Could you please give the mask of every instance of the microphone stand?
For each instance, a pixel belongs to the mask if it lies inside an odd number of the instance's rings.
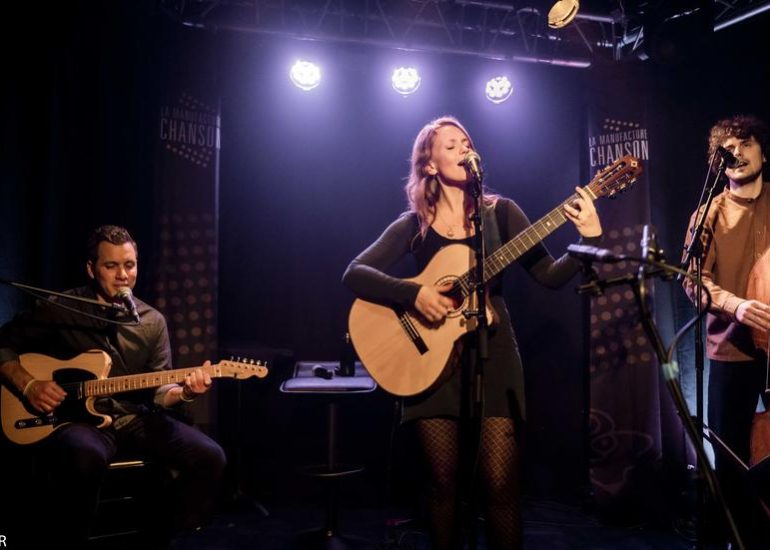
[[[737,548],[744,550],[745,548],[713,470],[710,466],[703,444],[703,433],[702,426],[697,426],[689,412],[687,404],[678,381],[678,364],[672,360],[673,351],[678,335],[668,352],[664,347],[662,339],[652,317],[648,302],[648,294],[642,285],[644,279],[663,275],[664,280],[670,280],[667,274],[675,272],[688,277],[686,271],[671,266],[663,261],[661,251],[657,250],[653,254],[661,260],[617,256],[610,261],[626,260],[651,265],[657,269],[640,271],[639,275],[628,274],[606,280],[596,279],[577,287],[577,293],[602,294],[605,288],[622,284],[629,284],[632,288],[636,302],[640,310],[643,327],[655,351],[665,382],[686,432],[694,448],[697,458],[697,465],[715,501],[719,503],[727,523],[733,535]],[[697,546],[701,547],[702,541],[698,532]],[[691,327],[687,324],[680,333]],[[699,324],[700,319],[695,318],[694,324]],[[710,294],[707,299],[711,305]]]
[[[50,296],[55,296],[112,310],[122,314],[128,314],[128,309],[122,304],[114,302],[101,302],[95,299],[63,293],[0,278],[0,283],[17,288],[28,294],[33,296],[55,306],[75,313],[90,318],[109,323],[123,325],[138,325],[137,321],[124,322],[102,317],[85,312],[76,308],[70,307],[50,298]]]
[[[726,159],[715,150],[710,159],[708,170],[696,211],[697,215],[696,222],[692,230],[690,242],[686,249],[680,268],[686,272],[692,265],[695,276],[696,288],[696,322],[694,332],[695,367],[696,379],[695,390],[696,396],[696,426],[703,441],[704,411],[704,375],[705,367],[703,335],[703,306],[702,265],[704,249],[701,239],[708,213],[712,203],[717,182],[721,179],[727,166]],[[696,548],[703,548],[701,544],[706,505],[702,477],[696,476]],[[712,171],[718,157],[719,161],[716,172]],[[696,467],[696,471],[700,472],[702,468]],[[683,277],[679,274],[678,281]]]
[[[475,550],[477,546],[477,528],[475,516],[478,458],[480,447],[481,426],[483,414],[484,392],[484,368],[488,355],[488,324],[486,312],[486,293],[484,283],[484,265],[485,255],[482,218],[483,204],[483,174],[479,171],[471,171],[470,191],[474,201],[474,210],[470,218],[474,228],[473,248],[475,264],[470,273],[470,297],[475,296],[475,305],[472,297],[471,303],[476,306],[462,312],[466,319],[475,318],[476,323],[473,332],[472,345],[473,349],[469,357],[471,363],[469,393],[470,400],[467,418],[461,418],[461,425],[472,445],[460,445],[460,456],[464,447],[468,449],[467,457],[472,459],[466,464],[471,468],[465,492],[467,499],[467,523],[469,530],[469,550]]]

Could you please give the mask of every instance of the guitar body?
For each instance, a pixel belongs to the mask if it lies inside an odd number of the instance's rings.
[[[450,282],[455,283],[449,296],[455,301],[455,307],[441,324],[429,324],[418,313],[359,299],[354,301],[349,317],[349,330],[354,347],[365,367],[382,388],[395,395],[408,396],[423,392],[437,382],[451,361],[459,338],[476,327],[475,316],[467,320],[462,312],[476,310],[474,294],[467,286],[470,279],[469,271],[475,264],[474,252],[464,244],[453,244],[441,249],[418,277],[408,280],[424,285],[434,285]],[[484,283],[486,283],[537,243],[567,221],[564,211],[565,204],[572,204],[581,197],[575,194],[534,224],[530,225],[498,249],[490,252],[484,261]],[[592,200],[602,196],[613,197],[629,188],[643,171],[639,159],[626,155],[598,172],[584,190]],[[487,308],[487,318],[491,319],[491,310]]]
[[[20,356],[21,365],[37,380],[55,380],[67,393],[65,400],[50,414],[41,414],[33,409],[16,391],[10,391],[3,385],[0,394],[0,410],[3,431],[9,440],[18,444],[34,443],[46,437],[63,425],[74,422],[85,423],[101,428],[111,425],[112,418],[95,410],[94,403],[97,398],[120,393],[152,389],[169,384],[183,385],[187,377],[195,370],[204,370],[212,379],[226,377],[240,380],[252,377],[263,378],[267,376],[268,370],[265,362],[243,359],[221,361],[215,364],[207,362],[200,366],[112,377],[107,378],[112,365],[110,357],[102,350],[90,350],[70,360],[60,360],[40,354],[28,353]]]
[[[2,386],[0,393],[0,412],[3,432],[10,441],[19,444],[31,444],[43,439],[62,426],[74,422],[87,423],[99,428],[107,426],[111,423],[111,417],[99,413],[93,408],[94,396],[83,399],[69,392],[63,403],[50,414],[43,414],[37,411],[15,393]],[[69,360],[62,360],[40,354],[32,353],[20,355],[20,363],[36,380],[55,380],[60,386],[73,385],[90,380],[107,378],[111,365],[111,359],[104,351],[91,350]]]
[[[441,324],[429,324],[419,313],[402,311],[386,306],[359,299],[354,301],[349,317],[349,330],[356,352],[370,374],[383,389],[395,395],[406,396],[417,394],[429,388],[439,379],[452,358],[457,340],[466,333],[475,329],[475,318],[466,319],[462,312],[474,308],[475,302],[472,295],[456,305]],[[461,244],[454,244],[443,248],[434,256],[421,274],[408,280],[423,285],[436,285],[457,280],[475,265],[473,249]],[[487,317],[490,323],[493,315],[488,307]]]
[[[747,286],[746,298],[757,300],[766,304],[770,304],[770,250],[767,250],[755,263],[750,273]],[[757,349],[770,356],[768,342],[768,331],[759,329],[751,328],[752,338]]]

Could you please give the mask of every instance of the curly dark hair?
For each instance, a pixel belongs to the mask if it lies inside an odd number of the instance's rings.
[[[98,247],[101,242],[108,242],[114,245],[120,245],[126,243],[132,243],[138,257],[138,248],[137,244],[126,229],[122,227],[113,225],[105,225],[95,228],[89,238],[87,244],[87,257],[90,262],[95,263],[98,259]]]
[[[760,146],[762,153],[766,155],[770,151],[769,147],[770,143],[770,137],[767,126],[758,118],[752,115],[736,115],[719,121],[711,128],[708,143],[708,157],[707,161],[710,160],[717,148],[724,143],[725,140],[731,137],[735,137],[739,139],[744,139],[752,137],[756,139]]]

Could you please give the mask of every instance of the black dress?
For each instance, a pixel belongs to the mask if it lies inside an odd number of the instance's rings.
[[[409,253],[414,257],[418,273],[423,271],[433,256],[443,247],[452,244],[472,244],[470,238],[460,240],[446,238],[430,228],[423,239],[419,234],[419,224],[416,214],[410,212],[402,215],[386,229],[379,239],[352,261],[343,277],[343,283],[361,298],[413,308],[420,284],[386,275],[386,271]],[[498,317],[498,322],[490,328],[489,343],[489,357],[484,367],[484,417],[500,417],[525,418],[525,405],[523,369],[510,319],[502,293],[502,282],[499,276],[489,283],[490,302]],[[461,405],[461,372],[468,359],[464,357],[457,367],[438,383],[421,394],[405,398],[403,420],[441,416],[458,418]],[[579,269],[580,263],[566,255],[555,261],[542,244],[537,244],[518,260],[524,269],[540,283],[551,288],[558,288],[567,282]],[[519,207],[509,199],[499,199],[488,214],[494,216],[500,239],[503,244],[531,224]],[[591,243],[599,241],[598,237],[585,241]],[[486,224],[487,231],[492,224]]]

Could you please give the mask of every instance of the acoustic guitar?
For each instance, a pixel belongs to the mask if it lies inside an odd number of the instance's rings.
[[[181,384],[195,368],[201,368],[213,378],[229,377],[240,380],[252,377],[264,378],[267,374],[267,367],[263,362],[225,361],[201,367],[166,370],[107,378],[112,364],[109,355],[100,350],[90,350],[69,360],[61,360],[41,354],[29,353],[20,355],[21,365],[37,380],[55,380],[67,393],[65,400],[49,414],[41,413],[32,407],[23,397],[3,386],[0,392],[0,411],[3,432],[10,441],[19,444],[30,444],[42,440],[64,425],[74,422],[87,423],[99,428],[109,426],[112,421],[110,416],[97,412],[93,406],[96,398],[115,394],[159,387],[166,384]]]
[[[446,295],[453,299],[455,306],[441,324],[430,323],[417,312],[359,299],[354,301],[349,316],[349,330],[354,347],[364,366],[381,387],[394,395],[405,396],[417,394],[431,387],[440,377],[452,358],[458,339],[475,328],[475,319],[464,315],[465,311],[474,309],[475,300],[471,291],[471,270],[475,264],[473,250],[462,244],[452,244],[441,249],[431,260],[421,274],[408,280],[423,285],[439,285],[452,282],[452,288]],[[580,197],[576,193],[556,208],[495,251],[487,255],[484,266],[484,284],[567,221],[562,207],[573,202]],[[642,171],[640,161],[636,157],[624,156],[600,171],[584,189],[593,200],[599,197],[613,197],[631,187]],[[491,320],[492,312],[488,309],[487,315]]]
[[[753,299],[764,303],[770,305],[770,250],[766,250],[753,266],[748,278],[746,295],[747,299]],[[752,338],[757,349],[770,356],[770,348],[768,345],[768,331],[751,327]],[[768,387],[766,391],[770,391]]]

